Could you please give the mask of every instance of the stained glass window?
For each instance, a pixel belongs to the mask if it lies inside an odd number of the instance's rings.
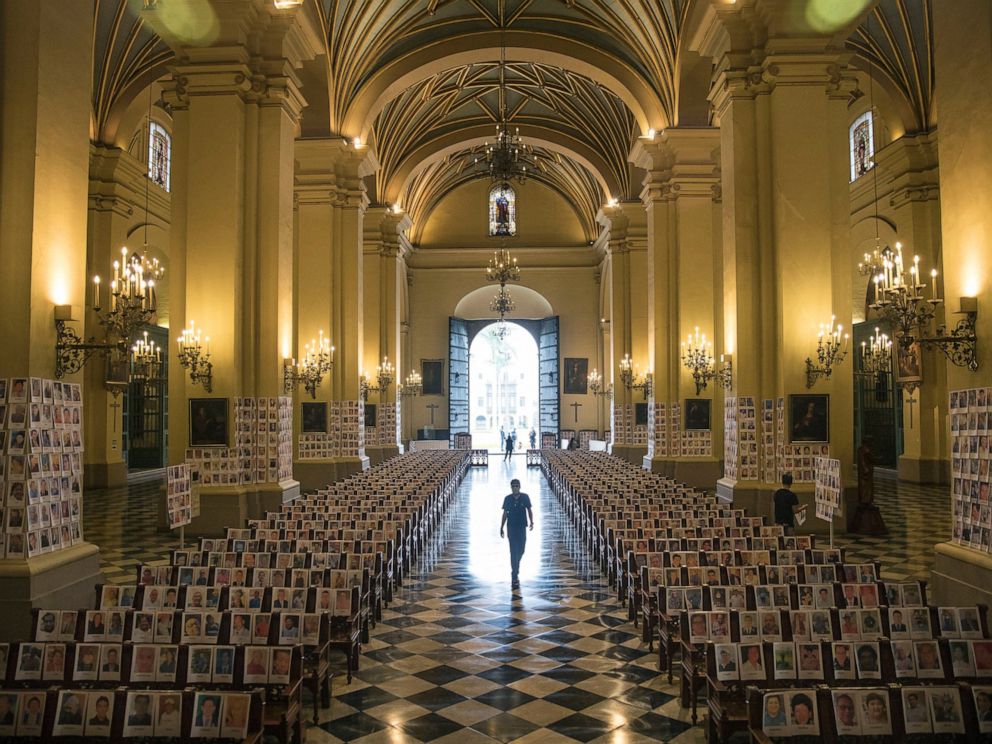
[[[166,129],[156,122],[149,122],[149,131],[148,177],[166,191],[170,191],[171,138]]]
[[[489,236],[513,236],[516,232],[515,205],[515,193],[512,187],[505,182],[492,187],[489,197]]]
[[[851,180],[854,181],[869,171],[874,165],[874,150],[872,113],[868,111],[858,117],[850,127],[850,144]]]

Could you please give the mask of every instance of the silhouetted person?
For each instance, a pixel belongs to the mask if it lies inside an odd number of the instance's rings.
[[[502,508],[503,512],[500,529],[500,538],[508,533],[511,563],[511,585],[515,587],[519,586],[519,567],[526,543],[526,527],[533,529],[534,521],[531,502],[528,495],[520,492],[520,483],[519,479],[512,479],[510,485],[513,492],[505,497]]]

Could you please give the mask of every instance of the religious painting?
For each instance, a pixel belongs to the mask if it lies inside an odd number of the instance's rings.
[[[563,381],[563,393],[567,394],[586,395],[588,390],[588,358],[564,358]]]
[[[711,430],[711,405],[712,401],[709,399],[686,399],[684,402],[685,420],[685,430]]]
[[[824,443],[829,441],[829,395],[823,394],[794,394],[789,396],[789,414],[790,442],[817,442]]]
[[[923,380],[922,369],[922,356],[921,347],[918,341],[912,344],[908,349],[904,348],[901,344],[896,344],[897,354],[897,379],[899,383],[912,383],[921,384]]]
[[[189,447],[195,447],[228,446],[229,441],[228,437],[229,403],[228,398],[191,398],[189,402]]]
[[[444,360],[437,360],[421,359],[422,391],[422,395],[444,395],[443,379],[444,371]]]
[[[327,412],[328,408],[326,402],[301,402],[301,432],[306,433],[327,433]]]
[[[508,183],[501,183],[496,185],[490,190],[489,199],[489,237],[507,237],[516,235],[515,206],[515,191]]]
[[[364,426],[367,428],[373,428],[376,426],[377,416],[377,405],[375,404],[365,403],[364,408]]]
[[[648,426],[648,403],[644,402],[635,404],[635,426]]]

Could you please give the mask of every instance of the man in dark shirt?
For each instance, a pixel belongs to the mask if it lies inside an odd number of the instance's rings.
[[[794,530],[794,514],[800,509],[798,497],[790,488],[793,482],[793,477],[791,473],[784,473],[782,477],[783,487],[777,490],[774,495],[774,523],[784,526],[786,534],[792,534]]]
[[[502,508],[502,517],[500,531],[501,539],[508,531],[509,539],[511,566],[511,582],[513,587],[519,586],[519,569],[520,561],[525,549],[526,539],[526,530],[528,523],[532,531],[534,522],[531,502],[528,495],[520,492],[520,483],[519,479],[512,479],[511,484],[512,493],[505,497]]]

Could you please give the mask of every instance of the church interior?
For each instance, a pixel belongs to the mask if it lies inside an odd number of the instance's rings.
[[[992,89],[992,3],[981,0],[60,0],[2,0],[0,25],[0,740],[215,739],[246,742],[643,742],[992,740],[992,452],[992,246]]]

